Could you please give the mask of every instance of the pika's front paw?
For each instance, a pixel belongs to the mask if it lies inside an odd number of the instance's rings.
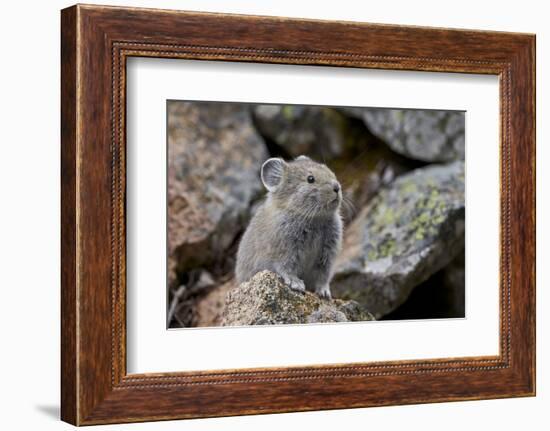
[[[330,287],[328,283],[326,284],[316,288],[315,292],[321,299],[325,299],[330,300],[331,298],[331,296]]]
[[[282,276],[285,284],[291,288],[293,290],[299,291],[300,292],[304,292],[305,290],[305,283],[300,279],[296,277],[286,276]]]

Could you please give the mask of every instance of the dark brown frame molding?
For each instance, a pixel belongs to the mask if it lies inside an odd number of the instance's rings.
[[[309,20],[79,5],[62,10],[61,41],[61,139],[62,236],[61,419],[76,425],[330,409],[535,395],[535,35]],[[500,77],[501,212],[500,309],[500,352],[498,356],[256,369],[128,375],[126,371],[125,274],[125,129],[126,59],[131,56],[335,66],[384,69],[492,74]]]

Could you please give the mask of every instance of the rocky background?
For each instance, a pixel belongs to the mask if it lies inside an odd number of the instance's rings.
[[[169,101],[168,106],[168,295],[167,311],[169,327],[341,322],[352,321],[464,317],[464,112],[444,111],[266,105],[227,103]],[[265,194],[259,176],[260,165],[270,156],[279,156],[288,159],[303,154],[326,163],[336,174],[342,184],[347,203],[342,209],[345,223],[344,247],[337,261],[335,275],[331,285],[333,300],[324,302],[312,294],[299,294],[286,287],[275,274],[265,271],[238,287],[234,279],[235,256],[239,240],[253,212]]]

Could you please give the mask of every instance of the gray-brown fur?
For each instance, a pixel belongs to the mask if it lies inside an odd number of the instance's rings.
[[[302,155],[289,163],[277,158],[268,159],[262,166],[261,178],[269,193],[249,224],[241,240],[237,256],[236,275],[239,283],[245,282],[261,270],[270,270],[281,276],[285,283],[294,289],[312,291],[325,298],[331,297],[329,284],[332,274],[334,260],[340,249],[342,237],[342,223],[339,210],[342,199],[341,188],[333,172],[323,164],[317,163]]]

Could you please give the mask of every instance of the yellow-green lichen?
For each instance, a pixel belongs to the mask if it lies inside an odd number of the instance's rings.
[[[416,192],[417,192],[417,185],[412,181],[406,181],[401,185],[400,192],[403,194],[412,194]]]
[[[395,215],[394,210],[390,207],[386,207],[383,213],[382,213],[380,221],[385,224],[387,225],[392,224],[395,222]]]
[[[378,248],[378,252],[380,257],[387,257],[391,255],[395,254],[396,248],[396,243],[395,239],[391,238],[387,238],[380,244]]]
[[[281,111],[286,120],[291,120],[293,119],[294,109],[292,106],[288,105],[284,106],[283,105],[282,111]]]
[[[411,228],[414,238],[418,240],[422,240],[426,238],[427,235],[437,235],[437,227],[445,221],[445,216],[446,204],[441,198],[439,190],[434,188],[429,191],[428,197],[417,202],[415,209],[420,213],[411,221]]]

